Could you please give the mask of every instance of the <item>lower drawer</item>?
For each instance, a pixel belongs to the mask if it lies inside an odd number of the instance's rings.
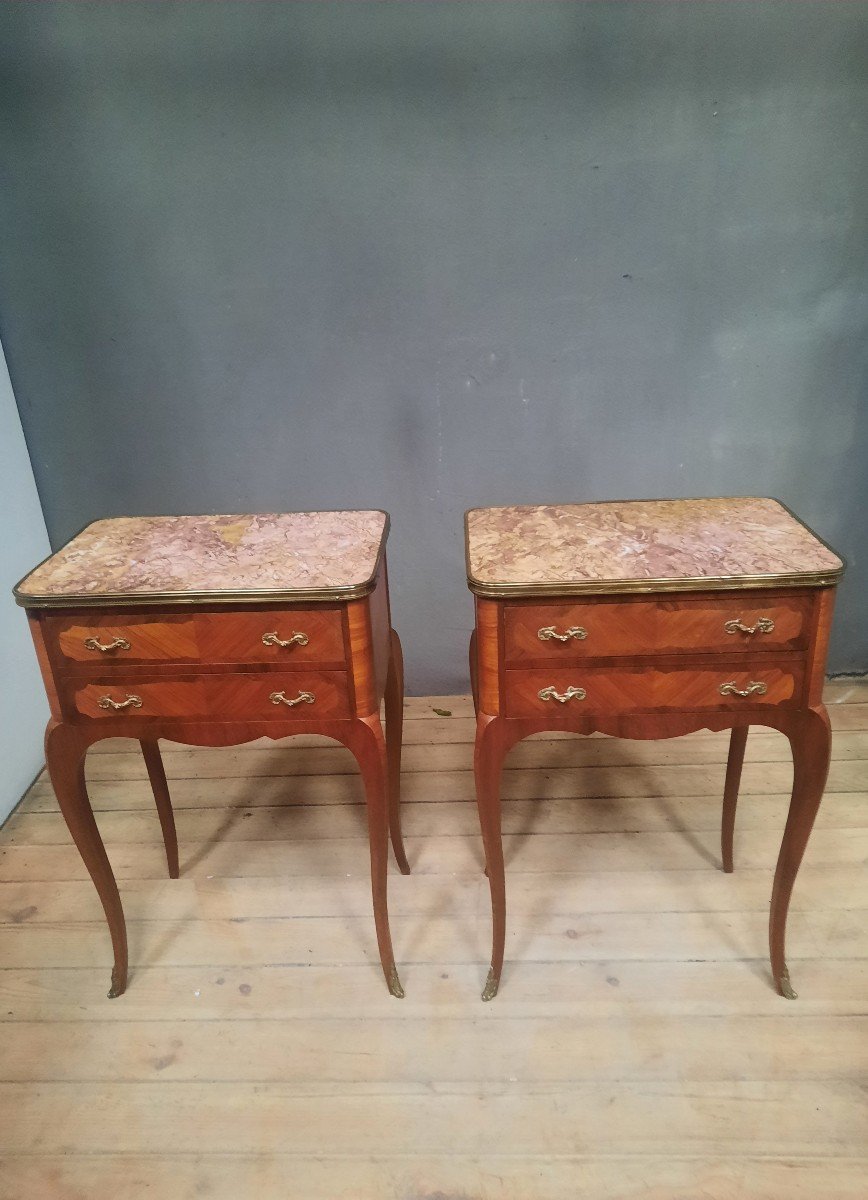
[[[166,718],[226,720],[276,720],[288,718],[316,720],[349,718],[352,714],[348,680],[344,672],[295,672],[289,673],[239,673],[154,679],[106,680],[77,687],[71,683],[72,701],[77,712],[88,718]]]
[[[573,711],[615,714],[651,710],[660,711],[718,709],[773,705],[796,706],[800,702],[803,672],[800,664],[758,665],[746,671],[740,663],[737,668],[725,665],[712,668],[676,669],[590,669],[576,668],[504,672],[505,714],[514,717],[561,716]]]

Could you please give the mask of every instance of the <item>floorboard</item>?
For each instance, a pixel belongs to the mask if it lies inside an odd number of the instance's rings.
[[[865,1200],[868,1152],[868,684],[839,679],[826,688],[835,736],[829,786],[793,899],[788,943],[797,1001],[782,1000],[771,988],[766,952],[767,901],[792,779],[788,743],[778,734],[758,730],[749,737],[731,876],[720,871],[719,821],[727,738],[707,732],[656,744],[541,734],[514,749],[504,773],[504,838],[508,868],[508,958],[501,993],[489,1006],[479,1001],[491,928],[472,784],[473,709],[467,697],[417,697],[406,702],[404,818],[412,877],[390,873],[391,923],[407,999],[391,999],[382,983],[373,936],[362,791],[349,753],[318,736],[224,750],[164,746],[181,847],[182,877],[169,881],[144,766],[136,744],[123,738],[96,746],[87,761],[90,794],[119,881],[130,928],[131,980],[125,997],[108,1001],[109,947],[99,905],[43,774],[0,833],[0,1200],[74,1200],[101,1195],[124,1200],[618,1200]]]

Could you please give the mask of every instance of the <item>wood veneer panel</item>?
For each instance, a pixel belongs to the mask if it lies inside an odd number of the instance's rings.
[[[541,661],[563,662],[587,657],[661,653],[718,651],[729,653],[803,649],[807,644],[811,607],[810,595],[736,595],[698,600],[659,600],[605,601],[531,605],[506,605],[504,611],[506,661],[510,663]],[[755,634],[726,632],[726,623],[735,619],[749,629],[770,620],[774,628],[764,633],[761,624]],[[552,628],[557,636],[542,639],[538,633]],[[567,635],[571,628],[580,632],[578,637]]]
[[[195,617],[196,630],[203,661],[218,663],[277,663],[290,667],[296,663],[342,664],[345,658],[341,611],[322,607],[302,609],[290,608],[284,609],[244,612],[200,614]],[[279,639],[292,642],[288,647],[263,643],[263,636],[274,632]],[[298,633],[307,639],[305,644],[291,641]]]
[[[501,618],[501,607],[499,603],[477,597],[475,602],[476,612],[476,628],[475,651],[477,670],[477,681],[480,713],[498,714],[500,710],[500,693],[499,670],[502,631]]]
[[[322,606],[303,608],[289,607],[277,609],[267,608],[217,612],[197,612],[182,616],[157,615],[134,618],[124,614],[98,613],[45,619],[46,633],[54,646],[58,667],[81,669],[92,665],[96,671],[113,664],[191,664],[210,665],[270,663],[292,667],[295,663],[340,666],[346,661],[342,617],[339,607]],[[104,651],[86,643],[93,639],[108,647],[120,638],[129,642],[129,648],[120,646]],[[290,645],[263,644],[263,636],[271,633]],[[305,639],[304,643],[292,639],[299,633]]]
[[[70,685],[70,693],[75,710],[81,716],[93,719],[109,719],[128,718],[132,723],[145,717],[199,718],[207,716],[207,704],[203,682],[199,679],[138,680],[113,680]],[[106,698],[117,704],[126,704],[132,697],[133,703],[122,709],[104,708],[99,703]]]
[[[351,713],[348,682],[344,672],[311,671],[301,672],[235,673],[194,678],[106,680],[71,686],[73,702],[78,713],[92,719],[130,719],[131,723],[148,717],[163,718],[230,720],[285,720],[289,718],[317,720],[349,717]],[[270,694],[283,692],[290,701],[305,692],[315,697],[312,703],[302,702],[291,707],[269,701]],[[121,704],[131,696],[141,700],[141,704],[118,710],[100,707],[99,701],[107,696]]]
[[[46,640],[45,622],[33,613],[27,613],[27,619],[46,693],[52,718],[59,719],[61,715],[61,701],[52,668],[50,653]]]
[[[347,627],[348,651],[356,714],[364,717],[379,711],[380,698],[377,693],[377,685],[370,604],[370,596],[362,599],[348,602],[345,607]],[[384,651],[388,655],[388,644]]]
[[[565,712],[619,714],[630,712],[703,709],[736,710],[757,706],[796,705],[801,699],[802,667],[798,664],[782,666],[752,666],[747,670],[734,670],[726,665],[711,669],[616,669],[552,668],[506,672],[506,715],[512,717],[551,715],[558,717]],[[767,687],[764,695],[754,693],[747,697],[720,694],[719,686],[732,681],[738,689],[747,689],[752,683],[761,682]],[[565,702],[540,699],[538,692],[552,686],[559,695],[566,695],[570,687],[586,691],[586,698],[575,697]]]
[[[371,628],[374,675],[374,689],[377,700],[381,699],[385,693],[389,656],[391,623],[388,590],[384,565],[374,591],[366,598],[368,606]]]
[[[53,646],[59,667],[81,664],[93,664],[98,671],[108,663],[176,662],[183,663],[198,661],[200,655],[196,627],[192,616],[136,616],[95,611],[92,617],[88,614],[78,614],[74,617],[47,617],[43,619],[47,637]],[[119,647],[104,651],[85,645],[92,638],[107,646],[122,638],[129,643],[129,648]]]
[[[819,705],[823,700],[827,656],[833,615],[836,598],[836,588],[820,589],[815,596],[812,617],[812,642],[807,671],[807,680],[808,704]]]

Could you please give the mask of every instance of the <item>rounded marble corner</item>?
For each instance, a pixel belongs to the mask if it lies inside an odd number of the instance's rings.
[[[79,529],[56,550],[53,550],[23,576],[18,581],[12,588],[12,594],[16,604],[22,608],[39,607],[43,604],[40,595],[24,591],[24,586],[29,578],[39,570],[67,545],[95,525],[107,520],[112,520],[117,518],[94,518]]]
[[[788,505],[777,497],[765,497],[775,503],[808,532],[833,555],[838,559],[840,565],[835,578],[835,583],[839,582],[848,568],[849,564],[845,556],[822,537],[810,526],[805,523]],[[814,586],[828,586],[823,584],[818,584]]]

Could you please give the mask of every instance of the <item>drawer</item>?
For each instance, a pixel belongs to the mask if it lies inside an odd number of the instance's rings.
[[[343,664],[346,658],[341,608],[311,608],[299,610],[289,608],[284,610],[240,611],[200,614],[196,616],[197,635],[203,660],[212,663],[284,663],[289,666],[298,663]]]
[[[585,712],[616,714],[653,710],[737,709],[743,707],[774,705],[797,706],[800,700],[803,671],[801,663],[765,665],[754,662],[747,671],[740,663],[694,669],[663,669],[651,666],[642,669],[596,668],[585,669],[581,667],[507,671],[504,675],[505,713],[512,717],[535,717],[545,715],[558,718]]]
[[[199,663],[213,665],[243,663],[314,663],[339,667],[345,663],[344,637],[341,609],[328,608],[245,611],[232,610],[174,616],[130,617],[120,614],[70,618],[49,618],[46,623],[49,643],[55,645],[61,665],[97,664],[99,668],[108,663]]]
[[[171,679],[111,678],[68,686],[73,706],[83,716],[96,719],[143,719],[147,717],[222,720],[248,720],[308,719],[312,721],[348,718],[352,713],[348,679],[344,672],[309,671],[285,673],[280,672],[216,674]]]
[[[807,645],[811,600],[805,595],[767,597],[755,592],[703,599],[646,600],[581,602],[550,605],[509,605],[504,608],[505,655],[507,663],[576,661],[581,658],[627,656],[640,654],[718,651],[729,653],[803,649]]]
[[[90,620],[86,614],[73,618],[47,618],[45,624],[48,645],[55,647],[63,666],[84,663],[102,665],[109,662],[142,663],[147,662],[196,662],[200,658],[195,623],[192,616],[171,617],[153,616],[96,615]]]

